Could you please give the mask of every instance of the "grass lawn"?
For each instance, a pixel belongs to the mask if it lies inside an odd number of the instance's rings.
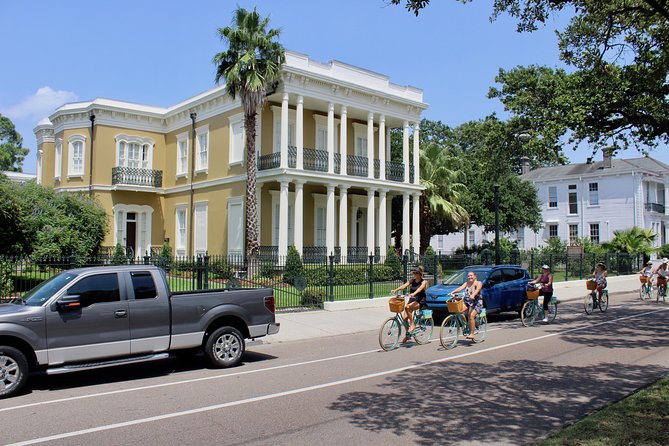
[[[538,443],[538,446],[576,445],[581,446],[660,446],[669,445],[669,378],[664,378],[624,399],[588,416],[574,424],[567,427]]]

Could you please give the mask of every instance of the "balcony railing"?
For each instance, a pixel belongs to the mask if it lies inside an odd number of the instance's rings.
[[[162,178],[163,172],[159,170],[123,167],[112,167],[112,185],[126,185],[145,186],[158,188],[162,187]]]
[[[664,204],[656,203],[645,203],[645,210],[650,212],[654,212],[664,214],[665,212],[665,206]]]

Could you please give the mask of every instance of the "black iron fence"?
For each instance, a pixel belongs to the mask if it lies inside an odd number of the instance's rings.
[[[328,255],[320,249],[308,255],[310,262],[280,256],[273,250],[251,259],[241,255],[227,256],[168,257],[154,254],[138,257],[112,255],[84,258],[73,256],[60,258],[0,257],[0,301],[18,297],[43,281],[65,270],[79,267],[130,264],[156,265],[164,269],[172,291],[185,291],[242,287],[272,287],[275,291],[276,307],[281,310],[322,307],[325,301],[360,299],[388,296],[391,290],[406,282],[417,264],[423,267],[426,278],[431,285],[464,267],[479,264],[492,264],[495,253],[483,251],[479,254],[441,253],[421,256],[408,252],[401,256],[380,256],[378,251],[373,254],[348,251],[349,256],[343,256],[339,253]],[[642,269],[643,255],[619,253],[570,255],[512,252],[503,258],[504,263],[519,264],[526,268],[533,277],[539,276],[543,263],[550,265],[556,281],[583,279],[590,276],[597,262],[605,262],[610,275],[632,274]]]

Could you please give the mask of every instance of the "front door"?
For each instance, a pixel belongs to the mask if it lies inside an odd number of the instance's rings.
[[[126,253],[131,256],[135,258],[135,253],[139,252],[136,246],[136,213],[132,212],[128,212],[126,219]]]

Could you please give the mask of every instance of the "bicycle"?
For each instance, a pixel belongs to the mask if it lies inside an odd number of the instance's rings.
[[[446,349],[451,349],[456,346],[460,333],[464,336],[470,335],[470,331],[469,324],[464,315],[466,308],[463,295],[459,294],[448,300],[447,299],[448,310],[451,314],[445,318],[442,322],[439,335],[441,345]],[[474,343],[479,343],[484,341],[487,334],[487,320],[486,309],[482,308],[480,312],[475,317],[475,332],[472,334]]]
[[[602,290],[602,295],[600,299],[597,293],[597,284],[594,279],[590,279],[586,281],[587,288],[591,292],[587,294],[584,300],[584,307],[586,314],[590,315],[595,307],[599,308],[600,312],[604,312],[607,310],[609,302],[608,293],[606,289]]]
[[[557,316],[558,306],[558,299],[553,295],[548,305],[548,314],[544,313],[543,306],[539,304],[538,298],[540,293],[541,284],[528,284],[528,288],[526,292],[527,300],[523,305],[521,311],[521,322],[523,326],[528,327],[533,325],[537,319],[548,319],[548,322],[553,322]]]
[[[388,351],[396,348],[400,342],[402,331],[404,328],[405,337],[412,337],[417,343],[422,345],[430,342],[434,328],[434,323],[432,315],[432,310],[426,309],[418,309],[413,312],[414,322],[416,328],[411,332],[409,332],[409,322],[402,317],[402,313],[405,307],[405,296],[396,296],[389,299],[389,307],[391,312],[395,312],[395,316],[387,318],[383,323],[379,331],[379,344],[383,350]]]
[[[663,301],[663,303],[666,303],[666,299],[667,291],[666,292],[667,284],[667,279],[662,277],[658,277],[657,279],[657,283],[656,302],[659,303],[661,297]]]
[[[647,276],[640,276],[640,280],[641,284],[639,294],[641,300],[647,299],[651,299],[652,295],[653,287],[652,282],[652,278]]]

